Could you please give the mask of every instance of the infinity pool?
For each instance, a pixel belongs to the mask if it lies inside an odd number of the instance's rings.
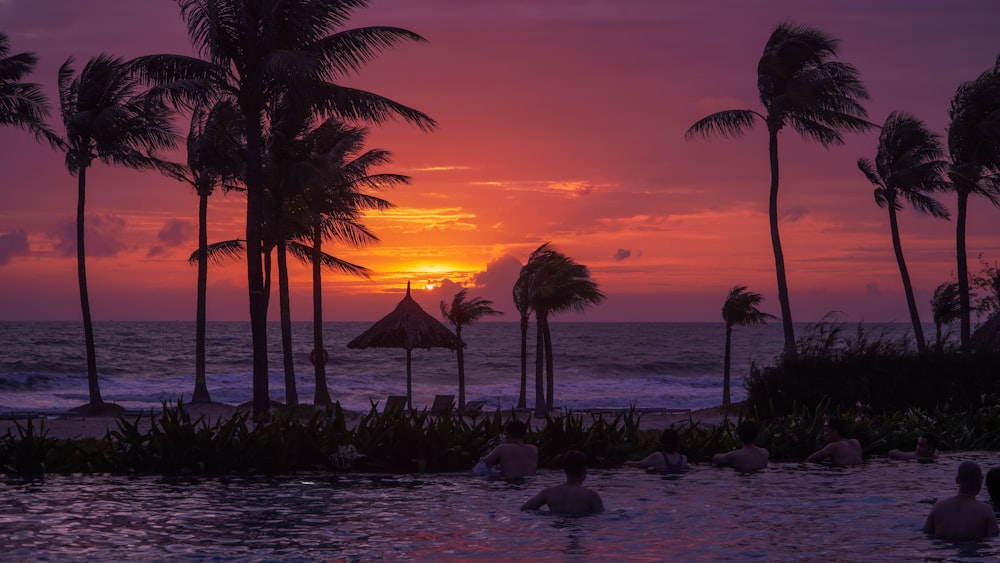
[[[753,476],[696,463],[691,472],[678,476],[653,475],[630,469],[593,470],[586,483],[601,492],[608,512],[579,519],[518,511],[518,506],[540,488],[563,480],[560,471],[544,471],[522,483],[491,481],[465,474],[381,475],[310,474],[271,478],[173,478],[101,476],[51,476],[33,483],[9,478],[0,483],[0,559],[77,561],[144,560],[280,561],[401,559],[426,560],[459,559],[626,560],[877,561],[993,561],[1000,558],[1000,539],[955,544],[929,538],[919,530],[934,498],[955,494],[954,473],[958,462],[971,458],[986,468],[1000,465],[1000,453],[947,453],[934,465],[876,460],[853,469],[833,469],[803,464],[776,464]]]

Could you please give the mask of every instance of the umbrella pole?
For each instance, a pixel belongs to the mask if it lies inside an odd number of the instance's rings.
[[[406,353],[406,362],[407,384],[407,401],[408,407],[412,412],[412,388],[411,365],[411,350],[407,348]]]

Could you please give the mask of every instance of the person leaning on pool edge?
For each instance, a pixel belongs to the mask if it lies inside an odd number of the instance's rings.
[[[742,445],[741,447],[732,451],[713,455],[712,460],[716,465],[732,467],[741,472],[751,472],[760,470],[768,466],[769,456],[768,451],[754,444],[758,431],[756,423],[751,420],[746,420],[737,425],[737,435]]]
[[[860,465],[862,461],[862,449],[859,441],[848,437],[846,420],[831,418],[824,424],[823,435],[826,445],[821,449],[810,455],[805,461],[810,462],[826,462],[835,466],[843,466]]]
[[[504,426],[505,442],[495,447],[490,453],[483,457],[480,461],[488,467],[499,465],[501,476],[506,479],[525,477],[536,474],[538,462],[538,450],[535,445],[525,444],[524,439],[527,432],[527,425],[523,422],[513,418]]]

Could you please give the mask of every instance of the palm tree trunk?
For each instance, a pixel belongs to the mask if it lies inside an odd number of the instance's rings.
[[[942,338],[942,323],[939,322],[935,323],[936,333],[936,352],[941,353],[943,349]]]
[[[279,282],[279,299],[283,361],[286,397],[286,403],[289,407],[298,405],[297,389],[295,380],[294,359],[292,345],[292,335],[289,288],[286,245],[285,237],[279,232],[277,247],[278,274]]]
[[[546,399],[547,410],[552,411],[554,408],[554,362],[552,352],[552,344],[551,339],[550,326],[546,318],[543,331],[544,339],[546,374],[546,384],[547,388]]]
[[[959,188],[958,193],[956,224],[957,271],[960,305],[960,345],[962,354],[968,354],[971,349],[971,317],[970,288],[968,274],[968,265],[966,247],[966,231],[967,207],[969,192]]]
[[[100,393],[96,362],[96,348],[88,294],[85,258],[85,239],[84,239],[86,167],[82,167],[79,172],[78,179],[78,199],[76,232],[77,238],[78,280],[84,329],[87,360],[89,400],[90,405],[99,405],[104,403]]]
[[[208,268],[207,247],[207,215],[208,193],[203,191],[199,195],[199,240],[197,286],[196,337],[196,377],[191,403],[204,403],[211,402],[206,380],[206,335],[207,325],[206,318],[207,296],[207,272]]]
[[[269,418],[270,401],[269,394],[269,380],[267,350],[267,297],[263,290],[262,236],[264,199],[261,146],[261,111],[244,106],[243,111],[246,122],[247,162],[247,208],[246,231],[249,308],[252,340],[253,362],[253,419],[258,422],[266,422]]]
[[[769,124],[769,148],[771,175],[771,180],[769,200],[769,216],[771,240],[775,262],[778,294],[781,309],[784,334],[784,352],[786,359],[793,359],[797,356],[793,322],[791,314],[785,267],[778,226],[778,204],[779,171],[777,130]]]
[[[458,387],[459,391],[458,406],[459,410],[464,409],[466,400],[465,387],[464,353],[463,348],[464,348],[461,337],[461,325],[456,328],[456,335],[459,341],[459,345],[456,350],[458,366]]]
[[[521,332],[521,375],[519,397],[517,407],[519,409],[526,409],[527,369],[527,335],[529,319],[526,315],[522,315],[520,324]]]
[[[314,396],[314,405],[328,405],[332,403],[328,388],[325,369],[328,357],[323,345],[323,324],[321,258],[322,233],[319,225],[314,225],[313,234],[313,250],[312,263],[313,285],[313,336],[314,342],[311,357],[315,370],[315,376],[316,384]]]
[[[542,327],[542,322],[543,314],[536,312],[536,328],[535,389],[535,416],[542,416],[546,411],[546,405],[544,391],[543,375],[544,347],[544,339]]]
[[[730,387],[731,385],[730,373],[731,369],[731,341],[732,327],[731,323],[727,322],[725,332],[724,368],[723,395],[723,408],[727,414],[731,403]]]
[[[407,348],[406,351],[406,375],[407,407],[409,411],[413,411],[412,402],[412,373],[411,369],[412,365],[411,356],[411,349]]]
[[[919,353],[924,354],[927,350],[926,342],[920,321],[912,285],[905,262],[902,251],[898,227],[898,222],[894,199],[888,202],[888,207],[892,240],[893,247],[901,276],[910,316]]]

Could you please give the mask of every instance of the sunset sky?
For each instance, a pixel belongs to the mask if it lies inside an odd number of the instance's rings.
[[[839,60],[855,64],[870,91],[869,119],[880,125],[891,110],[907,110],[944,135],[950,98],[959,84],[992,67],[1000,49],[1000,4],[994,0],[705,1],[621,0],[374,0],[352,18],[351,27],[388,24],[420,33],[429,43],[408,43],[384,54],[349,82],[422,110],[441,125],[429,134],[401,122],[372,127],[368,147],[392,150],[394,163],[381,171],[411,175],[414,182],[385,195],[398,209],[365,221],[383,241],[372,249],[326,248],[337,256],[374,270],[372,281],[325,274],[326,320],[375,320],[392,308],[410,280],[416,297],[432,315],[463,285],[507,313],[501,320],[517,320],[509,292],[528,253],[546,241],[589,268],[609,299],[578,320],[665,321],[717,321],[728,289],[740,284],[764,295],[763,311],[779,312],[767,217],[769,175],[766,130],[760,126],[743,138],[684,141],[684,131],[699,118],[720,109],[762,109],[756,91],[756,62],[773,27],[783,20],[816,28],[840,40]],[[872,187],[855,166],[858,157],[874,157],[877,133],[848,136],[846,145],[826,149],[787,130],[780,135],[782,235],[794,321],[816,321],[832,310],[852,321],[908,321],[899,273],[891,248],[887,213],[873,202]],[[186,259],[197,246],[197,198],[188,186],[155,175],[97,165],[88,172],[87,261],[92,313],[96,320],[194,320],[196,270]],[[75,255],[76,179],[67,173],[62,156],[18,129],[2,128],[0,143],[0,320],[74,320],[80,318]],[[52,127],[62,134],[54,85],[58,67],[72,55],[78,70],[101,51],[128,58],[153,53],[192,54],[178,7],[170,0],[0,0],[0,32],[8,34],[13,52],[34,51],[41,61],[31,80],[43,84],[53,106]],[[924,321],[930,322],[929,295],[955,274],[954,224],[905,210],[900,215],[902,242]],[[245,265],[237,263],[209,270],[209,318],[215,320],[248,319]],[[970,204],[967,244],[972,272],[1000,259],[1000,210],[976,198]],[[213,241],[244,237],[245,199],[217,194],[209,202],[209,239]],[[309,269],[292,264],[293,319],[311,319]],[[954,195],[943,193],[940,200],[953,211]]]

